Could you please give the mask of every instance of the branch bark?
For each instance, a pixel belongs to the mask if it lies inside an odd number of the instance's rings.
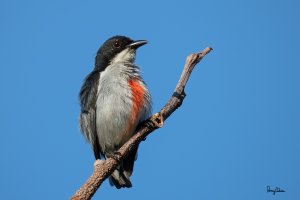
[[[142,141],[152,132],[157,129],[163,126],[164,121],[179,107],[180,107],[185,97],[184,89],[191,74],[193,70],[197,63],[201,61],[204,56],[209,53],[213,49],[210,47],[206,47],[202,52],[198,53],[194,53],[188,56],[182,73],[177,85],[173,94],[169,100],[163,108],[157,113],[153,115],[148,119],[141,124],[132,138],[128,141],[115,153],[114,158],[109,158],[105,160],[96,160],[94,164],[94,171],[90,178],[84,184],[71,198],[73,200],[88,200],[93,196],[104,180],[108,178],[117,167],[122,160]]]

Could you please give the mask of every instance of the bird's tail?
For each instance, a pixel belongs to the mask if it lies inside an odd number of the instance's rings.
[[[121,169],[116,169],[111,175],[109,178],[109,182],[111,186],[115,186],[117,189],[124,188],[128,188],[132,187],[132,184],[130,180],[130,177],[127,177],[124,172],[124,171],[119,170]]]
[[[132,187],[132,184],[130,180],[130,177],[132,174],[134,166],[134,161],[135,163],[137,150],[136,148],[127,158],[125,158],[120,166],[113,172],[109,178],[109,181],[110,185],[114,186],[118,189],[123,188],[128,188]]]

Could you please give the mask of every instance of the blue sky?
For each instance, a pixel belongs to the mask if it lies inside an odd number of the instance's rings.
[[[34,1],[0,0],[0,60],[1,64],[0,83],[1,90],[0,135],[0,191],[2,199],[68,199],[91,174],[94,160],[92,151],[80,133],[77,122],[79,111],[78,93],[85,76],[92,70],[97,49],[106,39],[116,34],[127,35],[134,39],[146,39],[150,42],[139,50],[136,62],[142,69],[144,78],[152,94],[155,113],[161,108],[171,95],[180,75],[187,55],[211,45],[214,49],[195,69],[186,88],[187,96],[182,106],[165,122],[165,126],[152,134],[140,145],[139,154],[132,180],[134,188],[117,190],[105,182],[95,195],[94,199],[205,199],[258,199],[299,199],[300,173],[300,134],[300,62],[299,58],[300,34],[300,4],[297,0],[277,1],[240,1],[228,0],[166,2],[116,1],[107,2],[95,1]],[[273,195],[265,191],[267,185],[284,189],[285,193]]]

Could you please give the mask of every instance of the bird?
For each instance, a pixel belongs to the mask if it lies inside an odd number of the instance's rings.
[[[141,75],[140,69],[135,63],[136,53],[138,48],[146,44],[147,40],[133,40],[126,36],[116,35],[106,40],[98,50],[95,59],[94,69],[85,77],[79,93],[80,107],[81,107],[79,119],[79,123],[81,131],[88,142],[92,147],[95,159],[106,159],[113,156],[116,151],[133,136],[138,124],[145,120],[150,116],[152,108],[152,102],[150,93]],[[132,174],[137,154],[138,146],[126,157],[109,178],[110,185],[115,186],[117,189],[133,187],[130,178]]]

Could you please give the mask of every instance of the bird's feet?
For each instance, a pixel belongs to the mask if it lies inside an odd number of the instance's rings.
[[[118,151],[116,151],[112,153],[106,153],[105,156],[107,158],[111,158],[116,160],[120,160],[119,159],[121,155]]]

